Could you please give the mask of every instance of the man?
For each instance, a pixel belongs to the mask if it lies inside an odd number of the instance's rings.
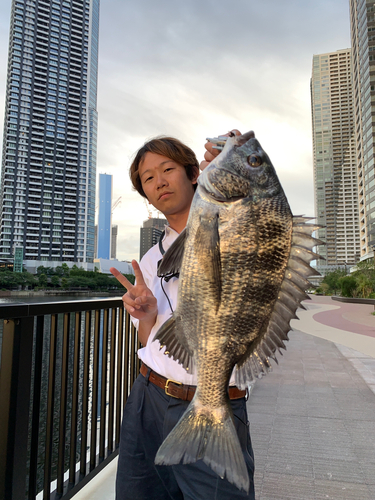
[[[171,315],[176,306],[177,299],[178,277],[174,276],[167,281],[157,277],[157,265],[162,256],[186,225],[199,173],[199,164],[192,150],[176,139],[165,137],[151,140],[138,151],[130,169],[130,175],[134,188],[165,216],[168,222],[162,240],[147,252],[139,266],[136,260],[132,262],[137,284],[132,284],[113,267],[110,272],[128,289],[123,298],[124,305],[138,329],[140,341],[144,347],[138,351],[142,364],[141,373],[135,382],[125,408],[121,436],[116,488],[116,500],[164,500],[233,499],[255,499],[253,478],[254,468],[253,452],[248,427],[245,392],[238,393],[238,389],[229,391],[235,424],[248,470],[251,486],[248,494],[221,478],[200,460],[192,464],[168,466],[155,466],[154,459],[158,448],[189,405],[188,386],[196,386],[196,376],[186,372],[180,364],[165,355],[158,342],[153,342],[153,338],[160,327]],[[219,153],[206,143],[205,161],[200,164],[202,169]]]

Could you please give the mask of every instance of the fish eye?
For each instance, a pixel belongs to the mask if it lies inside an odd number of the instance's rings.
[[[250,155],[247,160],[248,160],[249,165],[252,167],[257,167],[261,165],[263,163],[261,158],[260,157],[260,156],[253,154],[254,155]]]

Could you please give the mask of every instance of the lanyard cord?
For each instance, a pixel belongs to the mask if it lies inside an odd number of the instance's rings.
[[[161,277],[160,280],[161,287],[164,294],[167,299],[172,315],[173,313],[174,312],[172,307],[171,304],[170,300],[163,286],[163,277]]]
[[[177,275],[167,276],[160,276],[160,282],[162,290],[164,294],[167,299],[172,315],[174,313],[173,309],[169,298],[163,286],[163,279],[167,282],[173,277],[177,277],[178,279],[178,273]],[[159,249],[162,255],[164,255],[165,251],[163,247],[162,242],[163,239],[165,234],[165,229],[161,234],[159,240]],[[160,260],[157,265],[158,269],[160,264],[161,260]]]

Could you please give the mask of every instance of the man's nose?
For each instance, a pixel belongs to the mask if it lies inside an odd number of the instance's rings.
[[[157,183],[157,188],[159,188],[163,187],[167,185],[167,183],[166,179],[163,174],[158,174],[157,177],[156,181]]]

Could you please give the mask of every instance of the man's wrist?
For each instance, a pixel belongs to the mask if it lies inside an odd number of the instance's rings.
[[[145,318],[139,321],[138,329],[138,333],[139,339],[142,345],[145,346],[152,329],[156,322],[157,316],[157,311],[154,316],[150,316],[149,318]]]
[[[157,317],[157,312],[153,315],[149,315],[151,316],[139,320],[139,325],[141,325],[145,327],[149,327],[150,326],[151,328],[155,325]]]

